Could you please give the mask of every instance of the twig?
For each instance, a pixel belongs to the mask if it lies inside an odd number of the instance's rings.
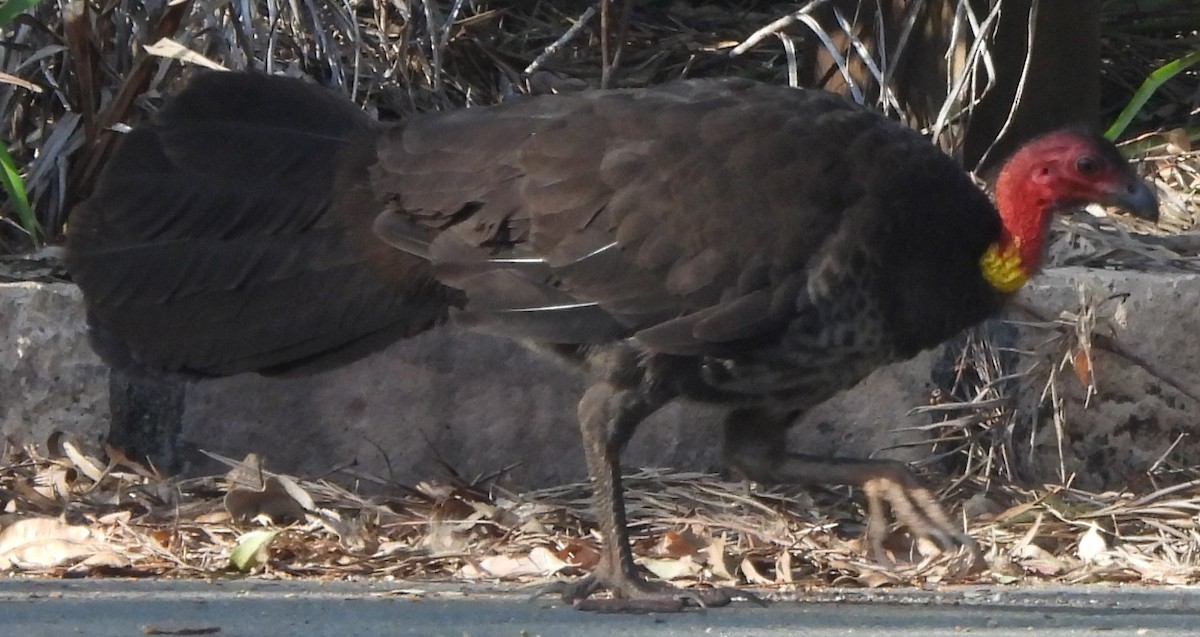
[[[96,99],[98,92],[94,77],[95,63],[88,36],[90,28],[88,3],[76,0],[70,3],[63,13],[64,33],[74,64],[74,69],[80,97],[80,107],[83,117],[86,143],[90,146],[95,143],[98,133],[96,111]]]
[[[536,59],[524,69],[524,74],[528,76],[540,68],[550,56],[556,53],[558,49],[574,38],[577,33],[584,28],[589,20],[595,15],[596,10],[595,6],[589,6],[576,20],[574,24],[553,43],[547,47]]]
[[[435,8],[430,0],[423,0],[422,5],[424,9],[428,32],[430,36],[430,45],[432,60],[432,69],[433,91],[440,99],[445,100],[445,96],[443,88],[442,67],[442,50],[437,35],[440,27],[439,20]]]
[[[813,0],[797,11],[778,19],[756,31],[729,53],[730,57],[738,57],[755,46],[764,39],[781,31],[808,14],[826,4],[830,0]]]
[[[1188,436],[1187,432],[1181,432],[1176,437],[1172,443],[1168,446],[1154,463],[1147,469],[1147,473],[1152,474],[1158,470],[1166,461],[1166,460],[1183,439]]]
[[[1028,16],[1026,55],[1022,67],[1021,72],[1015,92],[1012,98],[1012,104],[1001,128],[977,162],[977,166],[986,166],[993,152],[1001,140],[1007,135],[1014,120],[1017,110],[1022,102],[1026,83],[1032,65],[1035,39],[1038,35],[1038,21],[1039,0],[1033,0],[1030,6]]]
[[[610,88],[613,73],[619,68],[632,11],[632,0],[626,0],[622,7],[615,39],[615,45],[610,58],[609,51],[609,44],[611,40],[609,33],[609,19],[608,10],[611,0],[602,0],[601,23],[602,33],[601,37],[602,51],[601,88]]]
[[[610,60],[610,53],[609,49],[610,39],[609,29],[610,21],[610,10],[611,0],[600,0],[601,14],[600,20],[601,30],[601,88],[608,88],[611,79],[612,67]]]

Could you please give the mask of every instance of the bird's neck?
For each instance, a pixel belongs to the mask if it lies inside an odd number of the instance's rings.
[[[1001,172],[996,183],[996,204],[1002,227],[999,238],[986,249],[980,260],[981,274],[994,288],[1003,293],[1014,293],[1038,270],[1043,254],[1043,246],[1052,204],[1038,180],[1031,177],[1038,167],[1026,164],[1018,154]]]

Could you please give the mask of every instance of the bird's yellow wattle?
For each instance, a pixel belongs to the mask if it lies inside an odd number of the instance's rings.
[[[1020,253],[1019,245],[1015,242],[998,242],[990,245],[980,259],[980,268],[985,279],[997,290],[1004,293],[1011,293],[1017,291],[1027,280]]]

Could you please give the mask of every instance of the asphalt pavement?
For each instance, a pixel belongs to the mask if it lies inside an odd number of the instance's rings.
[[[944,635],[1055,635],[1141,635],[1150,636],[1200,635],[1200,588],[1123,586],[1032,587],[956,587],[938,590],[894,589],[825,589],[775,596],[766,608],[743,602],[724,608],[672,614],[629,615],[584,613],[550,599],[530,602],[522,589],[384,582],[360,583],[244,579],[212,581],[130,580],[57,580],[10,578],[0,580],[0,635],[16,637],[66,636],[127,637],[139,635],[304,636],[411,635],[425,637],[546,637],[789,636],[874,635],[934,637]]]

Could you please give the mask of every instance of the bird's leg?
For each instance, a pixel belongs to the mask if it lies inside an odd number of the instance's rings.
[[[603,540],[600,562],[590,574],[578,581],[556,583],[540,593],[560,593],[563,599],[582,609],[617,612],[673,612],[682,610],[688,601],[704,606],[717,606],[729,603],[730,597],[719,590],[686,592],[664,583],[649,582],[638,573],[630,546],[620,472],[619,454],[638,423],[666,401],[635,389],[620,389],[606,382],[598,382],[588,389],[579,403],[578,411],[589,475],[592,483],[595,513]],[[613,594],[613,600],[588,599],[591,594],[605,588]]]
[[[966,548],[976,557],[980,551],[971,537],[956,528],[931,491],[924,487],[906,465],[897,461],[873,459],[825,458],[786,451],[786,431],[798,414],[794,412],[773,412],[762,409],[738,409],[729,414],[725,426],[725,463],[748,479],[765,483],[785,483],[860,486],[867,498],[867,539],[875,559],[884,563],[890,562],[883,544],[890,527],[886,510],[890,508],[893,517],[916,537],[932,541],[945,551]]]

